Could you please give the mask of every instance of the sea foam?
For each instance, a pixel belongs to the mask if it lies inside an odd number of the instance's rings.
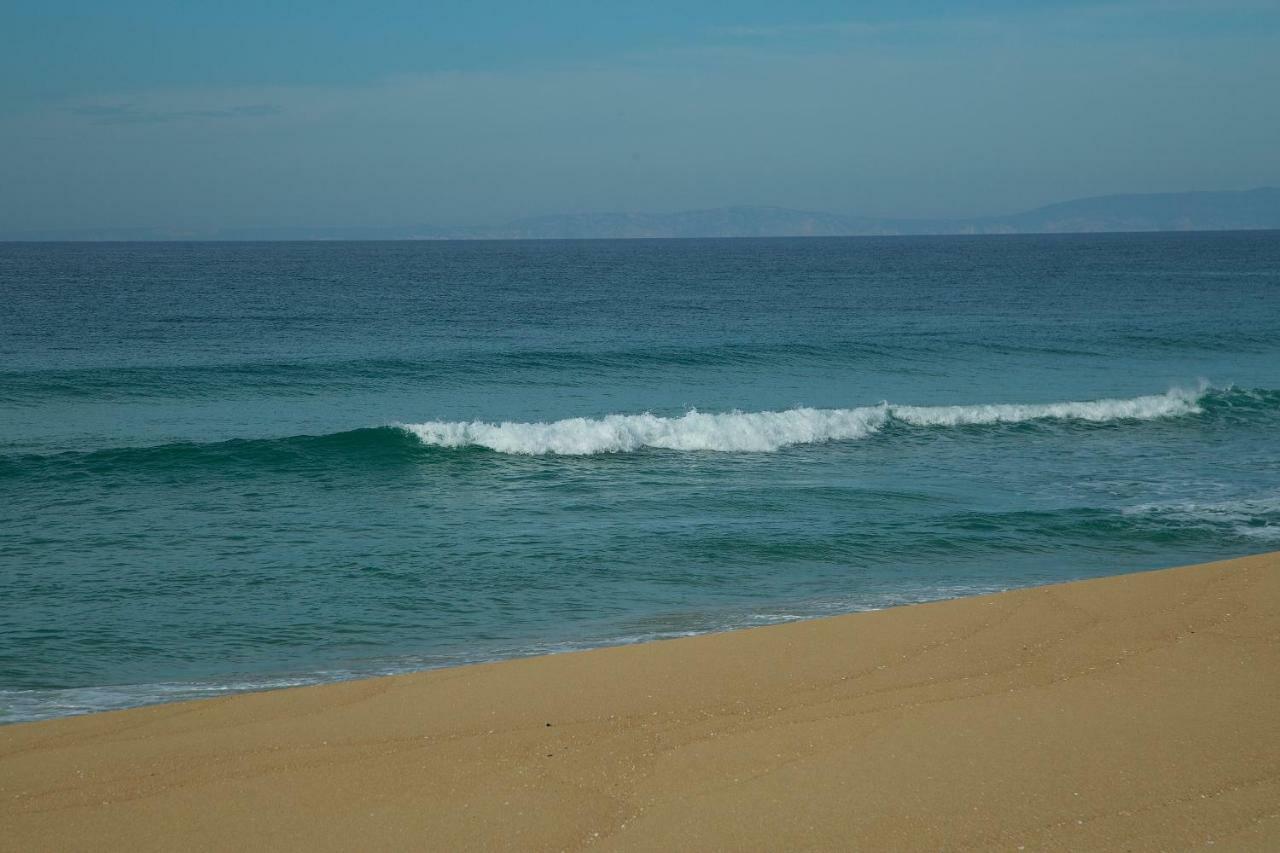
[[[1280,541],[1280,493],[1218,501],[1197,502],[1187,501],[1142,504],[1123,510],[1124,515],[1142,517],[1152,522],[1163,523],[1182,528],[1198,528],[1216,531],[1230,530],[1232,534],[1241,538],[1274,542]]]
[[[397,425],[426,445],[452,448],[483,447],[502,453],[528,455],[582,455],[629,452],[647,448],[687,451],[768,452],[795,445],[862,439],[882,430],[891,420],[916,427],[945,427],[1015,423],[1043,420],[1072,420],[1096,423],[1127,420],[1147,420],[1201,413],[1202,391],[1172,390],[1164,394],[1132,398],[1040,404],[993,404],[958,406],[902,406],[888,403],[847,409],[796,408],[783,411],[707,413],[694,410],[676,418],[648,414],[613,414],[600,418],[573,418],[549,422],[433,422]]]

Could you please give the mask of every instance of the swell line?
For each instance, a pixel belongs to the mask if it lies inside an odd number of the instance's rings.
[[[115,447],[47,453],[0,453],[0,479],[61,472],[90,476],[114,470],[244,470],[256,473],[275,470],[324,470],[343,465],[397,466],[474,452],[519,456],[582,456],[631,453],[649,449],[683,452],[768,453],[795,446],[866,439],[878,435],[891,439],[896,430],[974,429],[1011,425],[1074,428],[1199,417],[1204,424],[1248,424],[1273,419],[1280,410],[1280,390],[1207,387],[1203,390],[1174,389],[1164,394],[1128,398],[1031,404],[988,404],[945,406],[913,406],[888,403],[843,409],[796,408],[778,411],[708,413],[694,410],[681,415],[613,414],[598,418],[581,417],[545,422],[432,421],[366,427],[326,434],[234,439],[215,442],[188,441],[137,447]]]

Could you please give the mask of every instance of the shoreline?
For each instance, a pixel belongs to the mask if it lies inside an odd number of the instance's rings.
[[[1233,849],[1280,848],[1280,580],[1280,551],[1244,558],[666,640],[4,725],[0,731],[0,849],[349,848],[354,843],[373,848],[671,849],[682,848],[1054,849],[1179,848],[1213,843]]]
[[[956,593],[953,586],[947,594],[903,600],[895,596],[891,603],[864,604],[851,609],[835,606],[774,607],[769,610],[795,610],[799,613],[739,616],[736,622],[725,620],[715,627],[677,628],[640,636],[625,635],[578,641],[571,640],[534,646],[514,646],[514,651],[465,658],[461,656],[426,665],[391,666],[366,670],[337,668],[316,672],[307,670],[270,672],[257,676],[246,674],[236,679],[175,681],[61,689],[67,692],[112,692],[147,696],[143,699],[127,698],[116,704],[90,708],[82,706],[67,712],[0,721],[0,730],[12,726],[141,709],[154,706],[204,701],[264,692],[304,688],[421,674],[483,665],[671,641],[838,617],[990,595],[1035,586],[975,585],[965,585],[962,592]],[[173,698],[153,698],[164,694],[156,688],[172,689]],[[1078,578],[1074,580],[1052,582],[1060,585],[1093,578]],[[1137,571],[1160,571],[1156,568]]]

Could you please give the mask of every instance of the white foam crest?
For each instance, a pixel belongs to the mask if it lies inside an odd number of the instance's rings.
[[[600,419],[574,418],[547,423],[430,422],[400,426],[426,444],[444,447],[481,446],[503,453],[534,455],[547,454],[570,455],[628,452],[644,448],[738,452],[767,452],[793,445],[862,438],[878,430],[888,418],[886,406],[826,410],[801,408],[777,412],[688,413],[671,419],[650,414],[630,415],[609,415]]]
[[[1175,389],[1164,394],[1143,396],[1135,398],[1041,404],[993,404],[962,406],[938,406],[934,407],[890,406],[894,418],[916,426],[952,426],[1012,423],[1049,419],[1076,420],[1098,423],[1120,420],[1145,420],[1201,413],[1199,401],[1204,392]]]
[[[789,446],[866,438],[881,429],[891,418],[913,426],[935,427],[1011,423],[1050,419],[1067,419],[1099,423],[1120,420],[1144,420],[1200,413],[1200,392],[1173,390],[1165,394],[1133,398],[1042,404],[999,404],[919,407],[888,404],[846,409],[797,408],[783,411],[712,413],[691,411],[680,417],[662,417],[647,413],[634,415],[614,414],[597,419],[573,418],[551,422],[453,422],[437,421],[397,425],[427,445],[451,448],[477,446],[508,454],[531,455],[582,455],[629,452],[645,448],[687,451],[770,452]]]

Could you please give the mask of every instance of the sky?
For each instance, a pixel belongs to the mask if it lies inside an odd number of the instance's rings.
[[[323,2],[208,0],[203,3],[4,0],[0,7],[0,233],[111,228],[377,227],[494,224],[525,216],[602,211],[670,211],[740,205],[768,205],[886,217],[956,217],[1002,214],[1087,195],[1280,186],[1280,0],[1096,0],[1089,2],[870,0],[866,2],[667,2]]]

